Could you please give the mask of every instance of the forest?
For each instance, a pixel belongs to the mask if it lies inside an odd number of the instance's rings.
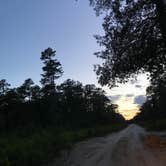
[[[43,74],[41,74],[41,81],[42,87],[35,85],[31,78],[26,79],[23,84],[19,87],[15,88],[10,88],[10,84],[4,79],[0,80],[0,120],[0,127],[1,131],[14,130],[18,128],[39,127],[46,127],[48,126],[74,128],[86,127],[90,127],[97,124],[103,124],[119,122],[124,122],[124,118],[118,112],[118,106],[111,103],[110,99],[106,96],[104,91],[100,88],[97,88],[94,84],[88,85],[82,85],[81,82],[68,79],[59,85],[56,85],[55,81],[63,74],[63,70],[59,61],[55,57],[55,52],[52,48],[48,48],[41,53],[41,59],[43,63]]]

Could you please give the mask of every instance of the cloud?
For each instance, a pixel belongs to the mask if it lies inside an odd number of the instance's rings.
[[[131,81],[130,79],[130,84],[134,84],[138,83],[138,80],[136,79],[132,79]]]
[[[127,94],[126,97],[133,97],[135,95],[133,94]]]
[[[112,95],[114,96],[109,96],[109,97],[111,101],[115,102],[121,98],[121,95]]]
[[[136,88],[142,88],[142,85],[136,84],[138,85],[135,85]]]
[[[134,99],[134,104],[140,105],[141,106],[146,100],[146,96],[144,95],[138,95],[140,96],[136,96]]]

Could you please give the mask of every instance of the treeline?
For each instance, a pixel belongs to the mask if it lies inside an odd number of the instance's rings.
[[[95,70],[98,76],[98,80],[101,85],[106,85],[110,87],[116,86],[117,83],[125,83],[135,76],[140,73],[149,73],[149,77],[151,84],[147,91],[147,100],[140,109],[140,113],[130,122],[147,121],[152,121],[148,124],[153,123],[157,120],[161,121],[161,120],[165,121],[165,129],[166,127],[166,80],[166,20],[165,22],[166,14],[166,3],[162,0],[156,0],[158,1],[150,0],[139,0],[135,1],[129,0],[89,0],[91,5],[94,9],[97,15],[101,15],[104,17],[102,26],[103,26],[104,33],[101,35],[97,35],[95,36],[100,46],[102,46],[101,50],[95,53],[98,57],[102,59],[103,63],[96,65]]]
[[[154,79],[151,80],[151,84],[147,89],[147,101],[142,105],[140,109],[140,113],[133,119],[136,121],[145,121],[150,120],[154,122],[157,120],[166,119],[166,109],[165,111],[166,105],[166,76],[165,72],[162,76],[162,77]]]
[[[0,130],[11,130],[19,128],[28,127],[44,127],[51,126],[73,128],[87,127],[98,124],[104,124],[118,122],[124,122],[124,118],[119,114],[117,112],[117,105],[112,104],[102,89],[98,88],[94,85],[87,85],[83,86],[81,82],[68,79],[61,84],[56,86],[55,82],[63,73],[62,67],[59,61],[55,57],[56,52],[52,49],[48,48],[41,53],[41,59],[43,62],[43,72],[41,80],[41,88],[39,85],[35,85],[33,81],[29,78],[25,80],[23,84],[19,87],[15,88],[10,88],[10,84],[4,79],[0,80]]]

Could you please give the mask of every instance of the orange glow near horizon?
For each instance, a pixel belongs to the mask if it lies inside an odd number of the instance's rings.
[[[134,99],[139,96],[146,96],[146,89],[149,85],[149,80],[148,82],[147,75],[145,74],[140,74],[139,76],[138,74],[137,80],[133,83],[134,82],[129,82],[125,84],[119,84],[118,87],[117,87],[110,89],[107,87],[102,88],[106,91],[106,92],[108,96],[116,97],[112,100],[113,103],[118,105],[119,107],[118,106],[119,113],[123,115],[126,120],[129,120],[133,118],[139,111],[140,103],[137,103],[139,102]]]
[[[119,110],[120,115],[121,113],[122,115],[126,120],[130,120],[134,118],[137,114],[139,111],[139,109],[135,110],[124,110],[120,112]]]
[[[130,120],[131,119],[139,112],[139,108],[138,105],[133,103],[134,97],[126,97],[124,96],[122,97],[115,103],[118,104],[119,108],[118,109],[120,114],[122,114],[126,120]]]

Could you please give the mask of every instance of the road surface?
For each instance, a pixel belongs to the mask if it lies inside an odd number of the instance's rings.
[[[110,135],[106,137],[102,137],[90,139],[90,140],[79,143],[68,153],[64,153],[62,158],[55,161],[52,166],[166,166],[166,148],[152,148],[147,146],[144,142],[144,138],[151,133],[146,132],[143,128],[136,125],[132,124],[125,129],[119,132]],[[153,134],[161,136],[166,133],[153,133]]]

